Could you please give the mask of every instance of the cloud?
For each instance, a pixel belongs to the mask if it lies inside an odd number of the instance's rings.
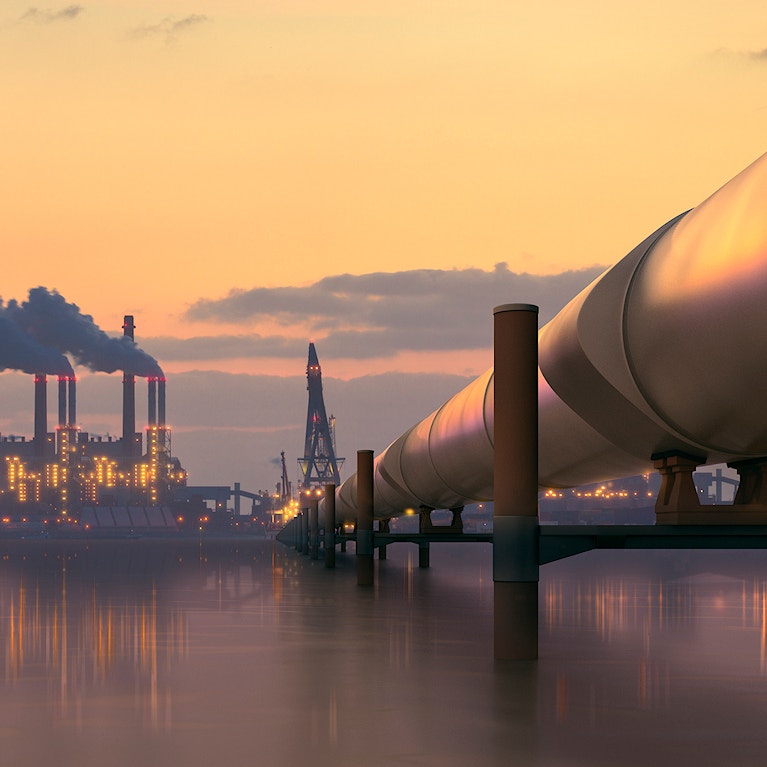
[[[40,24],[48,24],[61,21],[73,20],[82,14],[84,10],[83,6],[77,5],[69,5],[59,10],[42,9],[35,7],[31,7],[20,17],[20,21],[32,22]]]
[[[21,303],[12,298],[3,309],[0,316],[16,324],[21,331],[46,347],[71,354],[79,364],[87,366],[93,370],[111,373],[118,370],[142,376],[158,376],[163,374],[156,360],[138,347],[131,338],[124,335],[116,337],[109,336],[95,324],[92,317],[83,313],[76,304],[68,302],[55,290],[51,291],[42,286],[30,289],[28,300]]]
[[[31,336],[5,315],[0,314],[0,370],[10,369],[22,371],[29,373],[39,373],[65,375],[72,375],[73,371],[69,360],[59,352],[41,343]]]
[[[136,38],[153,37],[163,37],[167,45],[175,41],[179,35],[210,21],[208,16],[201,14],[191,14],[181,18],[171,16],[166,17],[156,24],[143,24],[131,30],[131,36]]]
[[[170,338],[152,339],[148,344],[160,359],[219,359],[256,356],[295,357],[298,345],[289,329],[311,325],[311,334],[322,341],[323,357],[365,359],[390,356],[402,351],[444,351],[490,348],[493,306],[516,301],[539,304],[541,324],[549,320],[574,296],[602,272],[602,266],[545,276],[513,273],[501,262],[491,272],[478,269],[446,270],[412,270],[400,272],[329,276],[305,287],[258,288],[234,291],[222,299],[201,299],[186,312],[187,319],[245,325],[268,320],[285,326],[285,334],[268,336],[245,334],[175,340]]]
[[[767,48],[759,50],[736,50],[728,48],[719,48],[712,51],[709,55],[715,59],[722,59],[725,61],[750,61],[760,63],[767,62]]]

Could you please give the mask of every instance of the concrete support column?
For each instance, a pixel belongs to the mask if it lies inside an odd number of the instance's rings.
[[[693,478],[693,473],[699,465],[705,462],[705,457],[691,456],[675,451],[662,454],[656,454],[652,456],[653,464],[661,476],[661,486],[658,493],[656,504],[656,509],[662,510],[679,511],[698,510],[700,506],[698,494]]]
[[[301,531],[302,527],[301,518],[301,511],[299,511],[293,521],[294,525],[294,545],[296,550],[300,553],[302,549],[301,538]]]
[[[538,396],[537,392],[538,360],[537,326],[538,307],[527,304],[507,304],[494,308],[494,524],[493,547],[494,611],[494,655],[496,659],[531,660],[538,658],[538,536]]]
[[[451,532],[463,532],[463,525],[462,514],[464,509],[463,505],[459,507],[451,508],[450,510],[452,514],[452,519],[450,527]]]
[[[373,466],[373,451],[363,450],[357,452],[357,529],[356,533],[357,583],[361,586],[372,586],[374,579],[373,544],[373,481],[374,477]]]
[[[728,463],[728,467],[735,469],[739,475],[740,482],[734,499],[733,506],[739,506],[754,505],[767,507],[767,458],[758,458]]]
[[[331,483],[324,486],[324,556],[325,568],[335,568],[335,485]]]
[[[309,538],[310,558],[316,560],[319,556],[319,535],[318,512],[319,499],[315,497],[310,500],[309,517]]]

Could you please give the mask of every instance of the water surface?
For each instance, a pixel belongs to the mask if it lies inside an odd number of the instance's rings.
[[[376,563],[376,587],[358,589],[354,554],[338,555],[335,571],[272,541],[127,541],[118,542],[0,541],[0,647],[4,660],[0,682],[0,748],[7,765],[306,765],[679,765],[764,765],[767,736],[767,563],[762,552],[594,552],[541,568],[539,662],[498,664],[492,660],[492,596],[491,547],[486,544],[434,544],[429,570],[418,569],[418,548],[403,543],[390,547],[388,560]]]

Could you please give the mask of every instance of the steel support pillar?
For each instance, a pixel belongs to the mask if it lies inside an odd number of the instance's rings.
[[[367,450],[357,451],[357,519],[356,542],[357,572],[357,583],[361,586],[372,586],[374,581],[373,542],[373,484],[374,480],[373,463],[373,451]]]
[[[429,541],[422,541],[418,543],[419,551],[419,567],[424,569],[430,567],[430,545]]]
[[[494,613],[494,657],[500,660],[533,660],[538,658],[538,579],[539,575],[538,466],[538,396],[537,392],[538,358],[537,324],[539,307],[527,304],[507,304],[494,308],[494,524],[493,547]]]
[[[296,550],[300,553],[302,549],[301,538],[301,531],[302,527],[301,518],[301,511],[299,511],[293,521],[294,525],[294,546]]]
[[[303,508],[301,514],[301,553],[305,555],[309,554],[309,508]]]
[[[387,544],[383,543],[377,547],[378,557],[379,560],[387,560]],[[379,532],[386,533],[390,532],[390,519],[383,519],[379,521]]]
[[[324,559],[325,567],[330,569],[335,568],[335,484],[331,483],[324,486]]]
[[[315,560],[319,558],[319,536],[318,507],[319,501],[317,497],[310,499],[309,518],[309,542],[310,558]]]

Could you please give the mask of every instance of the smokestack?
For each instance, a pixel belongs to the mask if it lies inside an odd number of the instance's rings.
[[[158,418],[157,422],[159,426],[164,427],[166,426],[166,378],[161,376],[158,380]]]
[[[76,377],[73,375],[68,378],[68,417],[68,422],[70,427],[74,428],[77,422],[76,413]]]
[[[34,452],[36,456],[41,457],[45,455],[45,447],[47,439],[47,375],[39,373],[34,376],[35,390],[34,427]]]
[[[61,429],[66,427],[67,407],[67,376],[58,376],[58,425]]]
[[[149,377],[147,380],[148,384],[148,422],[149,426],[153,426],[157,424],[157,378],[153,377]]]
[[[135,425],[135,376],[132,374],[125,373],[123,379],[123,448],[125,456],[130,456],[134,454]],[[133,340],[135,327],[134,323],[134,319],[132,315],[124,315],[123,334]]]

